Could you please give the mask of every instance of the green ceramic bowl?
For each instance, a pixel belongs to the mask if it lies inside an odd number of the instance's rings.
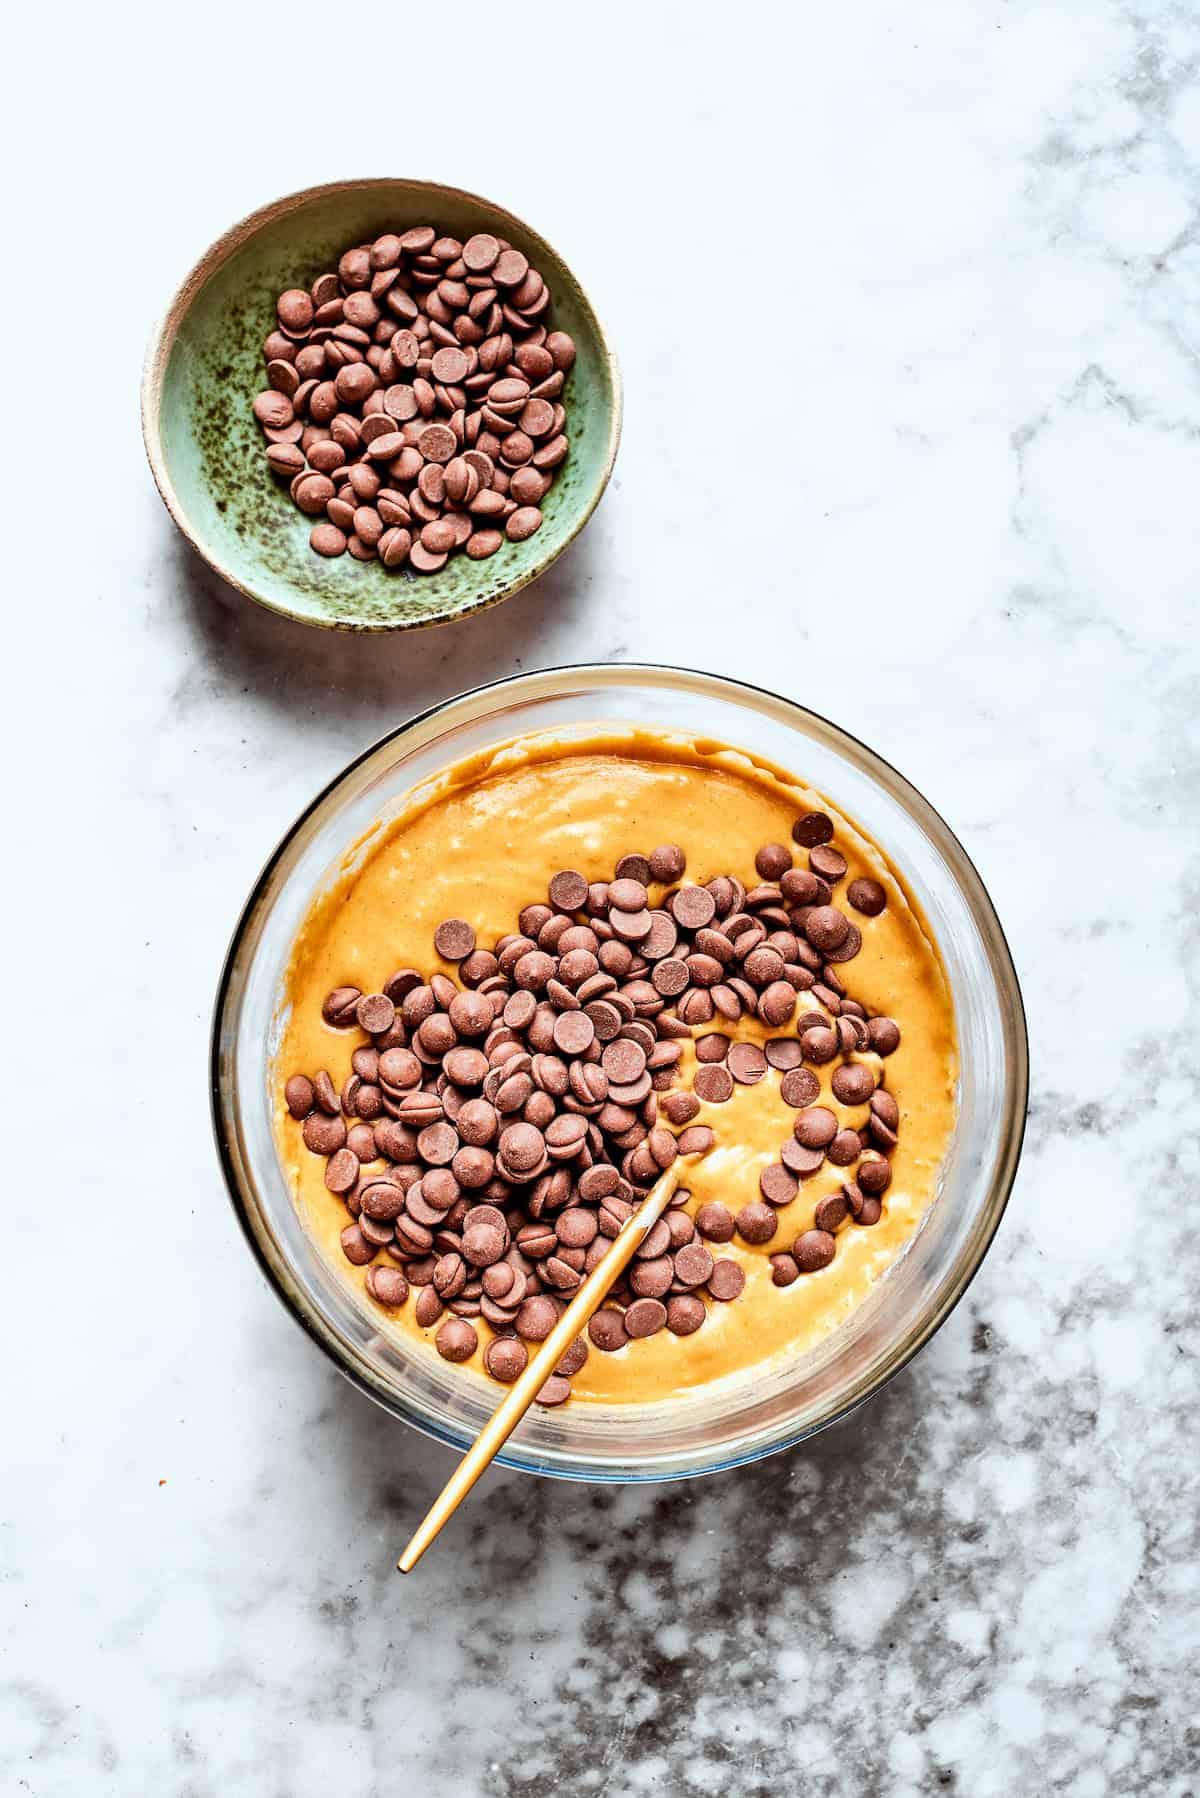
[[[142,389],[143,434],[154,477],[170,514],[193,546],[224,580],[270,609],[309,624],[350,630],[396,630],[443,622],[486,607],[515,593],[547,568],[583,527],[602,495],[615,459],[621,424],[621,386],[615,359],[586,293],[553,248],[518,218],[478,196],[428,182],[372,178],[323,186],[277,200],[236,225],[208,250],[182,285],[148,351]],[[578,356],[563,393],[571,449],[543,503],[544,523],[533,537],[478,563],[458,554],[433,576],[385,570],[381,564],[319,558],[308,546],[311,525],[266,466],[263,439],[251,412],[253,398],[266,384],[261,344],[275,324],[275,298],[287,287],[307,286],[351,245],[426,221],[462,238],[483,229],[506,238],[526,253],[548,282],[553,296],[548,322],[574,338]]]

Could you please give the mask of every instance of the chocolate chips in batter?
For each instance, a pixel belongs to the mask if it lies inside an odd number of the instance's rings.
[[[763,844],[754,861],[760,884],[748,889],[732,874],[684,885],[685,856],[675,844],[623,857],[607,883],[564,869],[489,950],[466,919],[443,919],[432,945],[459,978],[400,968],[372,994],[347,985],[332,990],[321,1009],[327,1025],[362,1034],[340,1094],[326,1071],[291,1074],[283,1095],[310,1151],[326,1157],[325,1184],[348,1208],[341,1248],[379,1305],[401,1307],[418,1287],[417,1316],[446,1360],[467,1360],[478,1348],[477,1319],[490,1327],[484,1363],[493,1378],[511,1383],[527,1365],[526,1342],[541,1342],[645,1192],[678,1155],[712,1147],[713,1129],[693,1123],[702,1101],[719,1104],[776,1070],[783,1100],[797,1110],[792,1134],[760,1177],[761,1198],[737,1212],[708,1203],[691,1219],[681,1190],[588,1328],[592,1346],[604,1353],[664,1329],[686,1336],[705,1324],[708,1302],[736,1301],[746,1281],[738,1262],[713,1255],[706,1243],[775,1241],[780,1208],[827,1162],[848,1171],[841,1190],[820,1200],[811,1227],[771,1255],[773,1282],[782,1288],[834,1260],[838,1230],[879,1220],[901,1113],[872,1065],[900,1044],[896,1021],[869,1013],[848,992],[840,971],[860,950],[861,932],[834,897],[847,869],[826,813],[808,813],[792,829],[807,866],[784,844]],[[840,1129],[812,1068],[837,1060],[830,1086],[840,1104],[870,1106],[863,1130]],[[589,1348],[580,1340],[543,1391],[542,1403],[562,1403]],[[880,882],[851,881],[845,903],[868,919],[887,904]],[[694,1037],[698,1064],[690,1094],[678,1085],[682,1039]],[[734,1034],[748,1016],[776,1031],[761,1047]]]

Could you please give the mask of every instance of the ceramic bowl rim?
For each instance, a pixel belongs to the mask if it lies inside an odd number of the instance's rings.
[[[553,245],[516,213],[481,195],[443,183],[405,176],[374,176],[345,179],[298,190],[267,202],[231,225],[205,250],[181,282],[147,343],[139,403],[143,441],[154,482],[171,518],[192,549],[231,587],[265,609],[311,628],[366,633],[391,633],[452,623],[504,602],[542,575],[572,543],[589,521],[608,485],[619,448],[623,417],[623,391],[619,365],[603,322],[585,286]],[[400,186],[477,205],[514,226],[568,269],[595,323],[598,345],[611,382],[612,396],[602,470],[566,539],[553,552],[504,583],[500,588],[455,610],[427,617],[396,619],[319,618],[278,603],[244,581],[196,531],[172,482],[164,452],[160,425],[165,375],[180,327],[202,289],[230,258],[268,225],[326,196]]]

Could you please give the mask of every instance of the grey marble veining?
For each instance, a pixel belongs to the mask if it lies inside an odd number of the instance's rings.
[[[303,111],[311,45],[329,42],[329,13],[210,6],[196,23],[133,4],[73,25],[68,55],[35,20],[21,43],[75,132],[45,132],[41,81],[15,80],[11,107],[34,178],[13,183],[11,242],[51,249],[67,279],[38,276],[37,317],[87,377],[82,397],[59,390],[24,312],[10,326],[9,493],[32,523],[9,553],[10,1117],[9,1246],[2,1265],[7,1457],[0,1503],[0,1788],[37,1797],[163,1792],[184,1798],[516,1794],[1037,1794],[1186,1798],[1195,1792],[1197,1155],[1200,457],[1200,30],[1194,9],[1167,0],[906,6],[868,0],[845,9],[565,9],[520,28],[521,57],[424,86],[384,58],[353,132]],[[773,685],[832,715],[903,768],[959,831],[994,895],[1026,987],[1035,1074],[1027,1151],[1004,1225],[969,1295],[929,1348],[860,1415],[805,1449],[712,1481],[648,1490],[588,1490],[493,1474],[413,1581],[392,1574],[393,1556],[452,1462],[351,1393],[290,1323],[251,1267],[218,1182],[205,1107],[207,1012],[227,932],[268,848],[342,761],[411,712],[474,682],[565,660],[676,659]],[[384,167],[483,188],[541,225],[587,280],[622,352],[629,408],[616,479],[592,526],[541,584],[465,626],[385,643],[319,638],[256,613],[213,585],[180,544],[150,485],[132,419],[139,355],[153,315],[196,252],[234,217],[291,186]],[[87,436],[61,493],[42,467],[72,429]],[[495,11],[467,3],[455,21],[495,41]]]

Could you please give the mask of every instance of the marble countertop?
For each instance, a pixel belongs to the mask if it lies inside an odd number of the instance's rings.
[[[86,384],[61,399],[33,340],[10,374],[9,490],[29,507],[9,600],[10,991],[16,1109],[48,1144],[26,1175],[26,1136],[8,1146],[13,1234],[3,1263],[7,1464],[1,1493],[0,1788],[40,1798],[101,1794],[489,1798],[510,1794],[1137,1794],[1181,1798],[1195,1791],[1196,1455],[1197,922],[1200,87],[1197,15],[1170,0],[865,4],[761,13],[620,6],[507,29],[521,56],[429,85],[385,63],[350,134],[302,99],[332,15],[209,6],[202,33],[137,4],[75,25],[66,63],[37,20],[24,26],[75,134],[37,149],[37,182],[14,182],[12,241],[51,246],[68,278],[38,281],[39,312]],[[495,1473],[410,1583],[391,1562],[453,1460],[375,1411],[303,1339],[250,1264],[219,1183],[205,1106],[208,1011],[228,930],[267,851],[311,794],[386,727],[460,688],[519,670],[583,659],[674,659],[766,683],[826,711],[902,767],[958,830],[993,893],[1025,984],[1035,1085],[1025,1158],[1003,1227],[967,1298],[931,1345],[868,1409],[808,1447],[726,1477],[658,1489],[586,1490]],[[289,187],[384,167],[485,189],[538,223],[587,280],[624,360],[628,423],[613,485],[590,529],[539,585],[467,625],[383,643],[307,634],[221,593],[174,533],[143,464],[133,407],[144,338],[183,269],[230,220]],[[51,488],[30,454],[51,393],[56,426],[88,434],[65,488]],[[455,42],[498,26],[474,1],[455,10]],[[12,102],[28,143],[44,143],[32,84]]]

